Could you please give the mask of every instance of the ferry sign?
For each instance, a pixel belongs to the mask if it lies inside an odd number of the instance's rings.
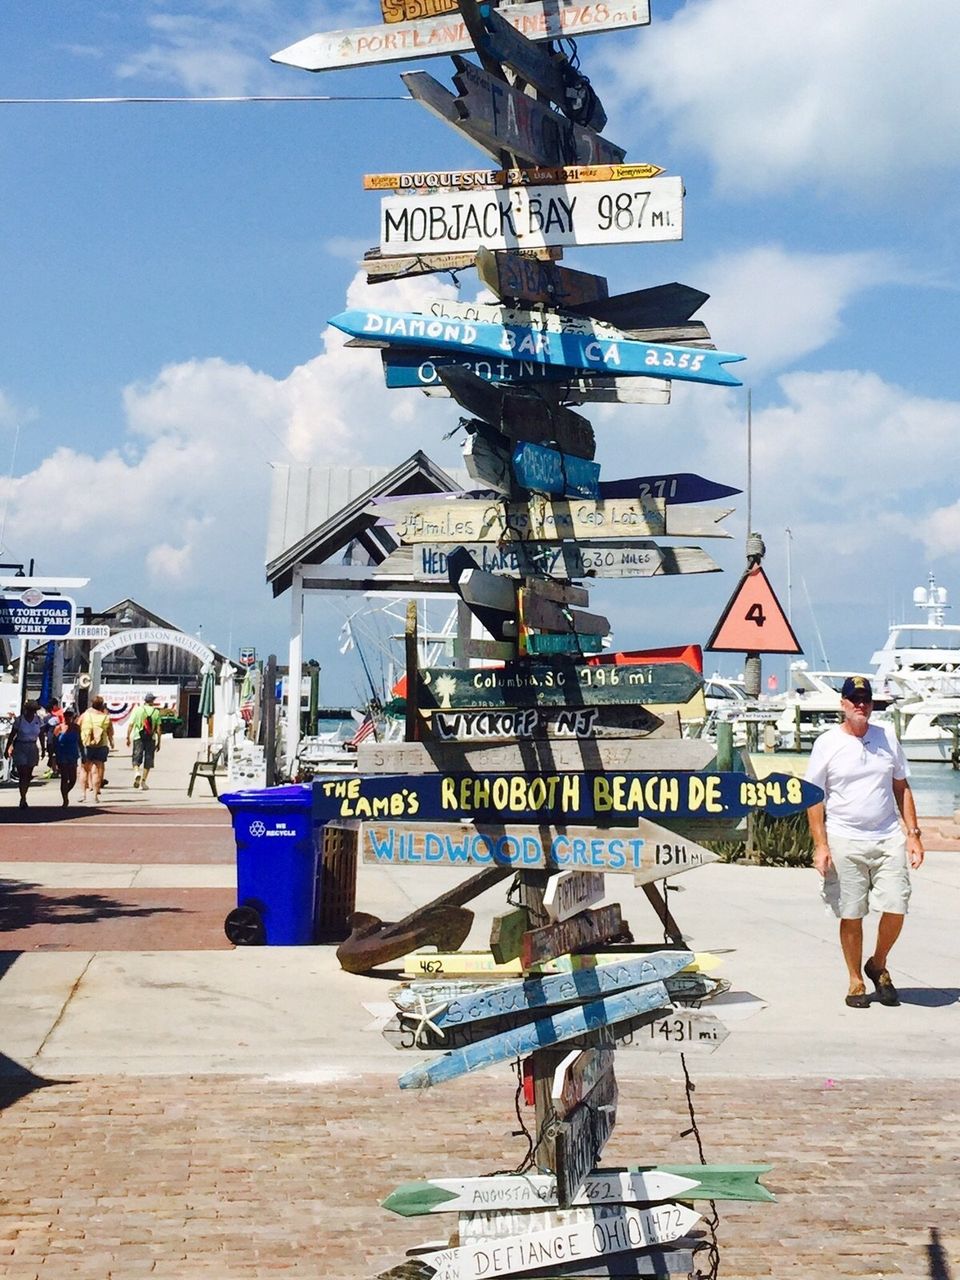
[[[19,596],[7,595],[0,596],[0,635],[14,637],[37,637],[60,638],[67,636],[73,630],[76,610],[74,599],[65,597],[44,598],[40,592],[26,592]]]

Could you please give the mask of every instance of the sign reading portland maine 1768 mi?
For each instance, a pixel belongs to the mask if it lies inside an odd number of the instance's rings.
[[[683,238],[683,191],[680,177],[662,177],[640,182],[605,182],[382,197],[380,247],[384,254],[459,250],[535,248],[664,241]]]

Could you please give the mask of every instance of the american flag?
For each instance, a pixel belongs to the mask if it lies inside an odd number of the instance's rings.
[[[352,747],[356,747],[368,737],[376,734],[376,728],[372,715],[368,712],[356,731],[348,745]]]

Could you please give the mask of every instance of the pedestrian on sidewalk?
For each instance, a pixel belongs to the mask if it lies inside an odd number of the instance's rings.
[[[6,755],[11,758],[17,774],[20,797],[19,808],[28,808],[27,794],[34,772],[39,763],[41,750],[45,745],[45,720],[39,713],[38,703],[29,699],[23,703],[21,714],[14,718],[6,746]]]
[[[155,753],[159,750],[161,733],[161,717],[155,706],[155,694],[147,693],[142,704],[134,710],[128,721],[126,736],[126,743],[129,747],[132,741],[132,762],[135,770],[133,782],[134,789],[149,790],[147,777],[155,762]]]
[[[55,750],[55,737],[64,721],[64,713],[59,699],[54,697],[50,699],[49,709],[46,715],[46,751],[47,763],[53,775],[56,776],[58,772],[58,765]]]
[[[110,751],[114,746],[114,735],[113,726],[105,707],[103,696],[96,695],[79,718],[82,752],[82,769],[83,787],[80,802],[86,802],[88,791],[93,790],[95,803],[99,803],[105,766]]]
[[[76,715],[71,709],[63,712],[63,721],[54,732],[51,750],[56,759],[62,799],[62,807],[68,807],[70,792],[76,784],[81,752],[81,737]]]
[[[892,1007],[900,1002],[886,966],[889,952],[901,932],[911,892],[908,868],[920,868],[924,855],[907,764],[893,730],[869,723],[873,707],[872,689],[868,678],[848,676],[841,689],[842,723],[823,732],[813,745],[805,779],[824,790],[824,801],[806,811],[814,846],[814,864],[822,879],[822,896],[839,920],[840,943],[850,982],[845,1002],[849,1007],[861,1009],[870,1007],[861,971],[863,952],[863,920],[872,906],[881,912],[876,944],[862,971],[874,986],[880,1003]]]

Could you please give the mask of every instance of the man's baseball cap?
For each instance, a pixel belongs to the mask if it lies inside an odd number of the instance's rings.
[[[144,702],[151,704],[155,703],[156,699],[154,693],[147,693],[144,698]]]
[[[841,698],[850,701],[873,701],[872,688],[869,680],[862,676],[853,676],[845,678],[841,691]]]

